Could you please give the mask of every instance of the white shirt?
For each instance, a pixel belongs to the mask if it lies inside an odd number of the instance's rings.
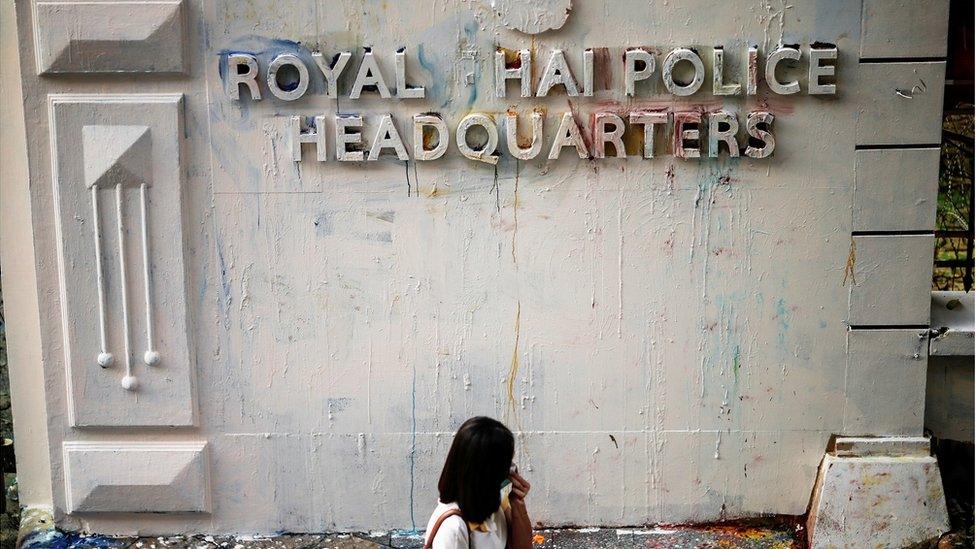
[[[469,531],[467,524],[462,517],[456,515],[447,518],[441,525],[433,541],[432,549],[466,549],[470,547],[474,549],[505,549],[507,541],[508,528],[504,510],[501,507],[484,522],[488,532]],[[448,510],[459,508],[456,503],[446,504],[439,502],[428,521],[426,533],[430,533],[437,519]],[[469,546],[469,535],[471,542]]]

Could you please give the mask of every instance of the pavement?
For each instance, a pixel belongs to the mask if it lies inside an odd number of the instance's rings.
[[[38,509],[26,509],[22,517],[18,549],[370,549],[377,548],[422,549],[423,540],[420,532],[406,531],[357,533],[291,534],[268,536],[218,536],[202,534],[197,535],[154,537],[121,537],[61,531],[55,528],[50,512]],[[534,549],[666,549],[723,549],[734,548],[757,549],[804,549],[806,545],[800,517],[776,517],[774,518],[701,525],[660,526],[641,528],[568,528],[536,530],[533,541]],[[954,517],[954,531],[938,539],[926,540],[907,549],[968,549],[973,547],[972,505],[958,511],[964,515],[965,521],[957,524],[958,515]],[[7,548],[8,544],[0,543],[0,547]]]
[[[172,549],[181,548],[204,549],[365,549],[380,548],[421,549],[423,544],[421,534],[412,532],[298,535],[284,535],[269,537],[243,536],[215,536],[205,535],[162,537],[114,537],[61,532],[54,529],[35,531],[23,539],[21,545],[22,549]],[[794,524],[784,522],[774,525],[752,526],[734,525],[686,526],[622,529],[583,528],[579,529],[546,529],[535,531],[534,546],[540,549],[653,548],[718,548],[785,549],[803,546],[797,541],[801,534]]]

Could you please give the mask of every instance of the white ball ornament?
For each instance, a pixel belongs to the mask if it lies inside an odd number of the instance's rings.
[[[146,365],[153,366],[157,365],[160,361],[160,354],[156,351],[151,350],[145,352],[144,357],[144,361]]]
[[[128,391],[133,391],[137,389],[139,384],[138,379],[134,376],[128,375],[122,378],[121,384],[124,389]]]
[[[103,352],[98,355],[97,360],[99,366],[103,368],[108,368],[114,364],[114,357],[111,353]]]

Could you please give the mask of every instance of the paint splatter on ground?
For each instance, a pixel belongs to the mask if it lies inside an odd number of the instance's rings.
[[[641,529],[603,529],[561,530],[541,531],[540,534],[546,538],[545,542],[537,546],[543,549],[554,548],[565,549],[578,547],[595,548],[658,548],[663,549],[732,548],[767,549],[786,549],[802,547],[796,540],[796,532],[790,528],[748,527],[727,526],[729,527],[664,527]]]
[[[664,548],[674,549],[697,548],[787,549],[801,546],[795,540],[797,532],[788,525],[764,527],[721,526],[693,527],[663,527],[643,529],[548,529],[537,531],[533,539],[534,547],[541,549]],[[56,548],[61,549],[175,549],[182,548],[205,549],[310,549],[315,548],[358,549],[387,547],[407,549],[419,549],[423,545],[421,536],[414,533],[399,533],[295,535],[285,535],[265,538],[255,537],[211,536],[207,535],[166,537],[118,538],[96,535],[89,536],[49,530],[35,533],[36,538],[25,540],[24,549]]]

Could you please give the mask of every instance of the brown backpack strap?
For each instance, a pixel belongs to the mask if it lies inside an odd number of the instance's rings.
[[[431,549],[433,544],[434,539],[442,523],[448,518],[452,516],[458,516],[463,518],[460,510],[455,508],[456,509],[450,509],[446,511],[436,520],[427,537],[427,539],[424,545],[424,549]]]

